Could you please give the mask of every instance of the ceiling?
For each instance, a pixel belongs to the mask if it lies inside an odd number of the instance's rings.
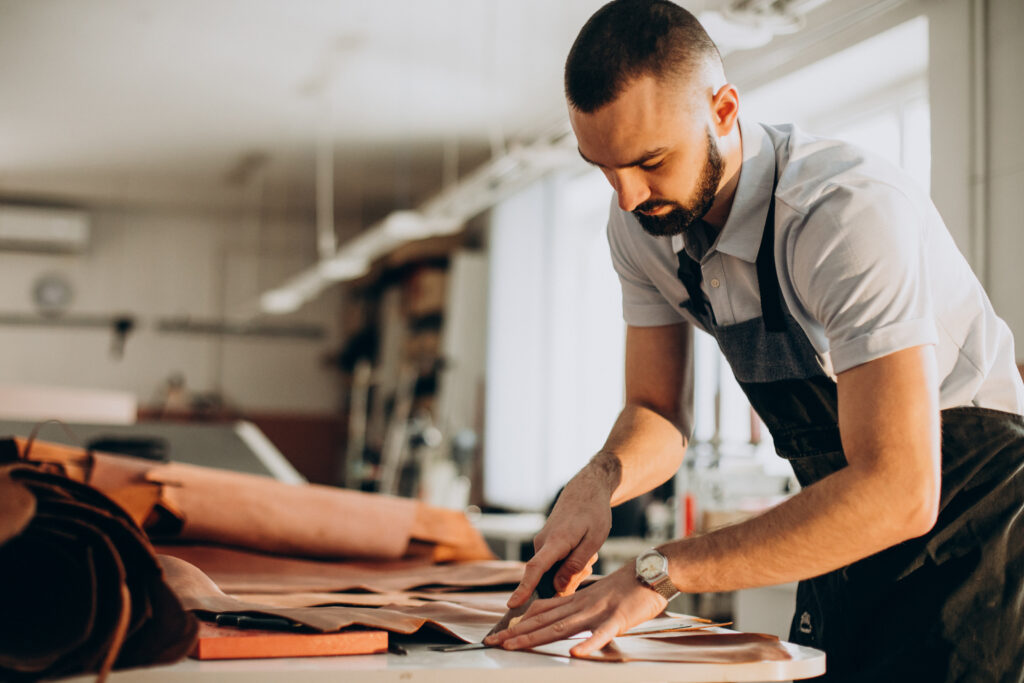
[[[390,209],[412,207],[439,189],[444,169],[466,173],[508,143],[562,118],[561,66],[577,30],[604,0],[287,0],[0,0],[0,196],[9,199],[37,199],[89,204],[131,204],[211,207],[270,206],[310,209],[314,204],[315,147],[327,140],[334,148],[337,213],[365,224]]]
[[[394,210],[417,207],[455,177],[463,176],[516,142],[529,142],[565,122],[561,77],[563,61],[579,28],[605,0],[65,0],[0,0],[0,201],[67,203],[88,206],[129,206],[272,211],[311,215],[316,204],[315,169],[318,148],[333,157],[335,217],[342,237],[366,227]],[[765,11],[795,11],[832,20],[828,26],[848,23],[845,12],[890,4],[901,0],[690,0],[682,3],[700,16],[724,52],[764,43],[764,27],[719,33],[730,23],[706,11],[748,10],[760,22]],[[762,61],[755,50],[743,53],[756,65]]]

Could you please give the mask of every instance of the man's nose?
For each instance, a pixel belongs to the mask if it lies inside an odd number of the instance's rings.
[[[625,211],[631,211],[651,197],[650,189],[640,174],[631,172],[634,169],[628,169],[614,174],[612,184],[617,194],[619,207]]]

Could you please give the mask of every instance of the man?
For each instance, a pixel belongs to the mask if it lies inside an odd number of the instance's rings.
[[[952,241],[929,199],[897,170],[846,144],[810,137],[790,126],[770,127],[739,120],[738,91],[726,81],[718,51],[691,14],[666,0],[615,0],[586,23],[567,58],[565,77],[570,117],[582,157],[602,170],[618,196],[607,226],[614,263],[621,280],[627,332],[626,404],[604,447],[568,484],[535,542],[536,552],[509,604],[523,604],[543,572],[564,559],[554,584],[562,592],[587,571],[609,530],[609,508],[671,478],[683,458],[692,412],[687,391],[693,326],[711,333],[803,486],[797,495],[757,518],[711,533],[666,543],[582,591],[534,603],[519,624],[488,639],[488,644],[518,649],[593,630],[572,652],[589,654],[616,635],[662,611],[675,590],[698,593],[801,581],[790,639],[826,650],[829,680],[1024,680],[1024,386],[1015,367],[1012,337]]]

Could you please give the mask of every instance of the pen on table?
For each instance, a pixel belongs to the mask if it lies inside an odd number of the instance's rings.
[[[238,628],[286,631],[299,629],[303,626],[288,619],[277,617],[254,617],[245,615],[229,614],[216,614],[215,623],[220,626],[226,626]]]

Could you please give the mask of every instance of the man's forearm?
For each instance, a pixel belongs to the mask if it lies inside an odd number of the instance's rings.
[[[660,547],[670,562],[670,576],[677,587],[685,592],[716,592],[783,583],[810,578],[839,568],[927,531],[916,511],[898,492],[908,489],[892,477],[864,475],[850,467],[820,481],[761,516],[696,537],[670,542]]]
[[[670,574],[681,590],[695,592],[727,590],[806,579],[846,565],[928,531],[936,523],[941,489],[941,467],[938,392],[933,349],[918,345],[849,369],[838,377],[839,425],[847,466],[802,490],[799,494],[757,518],[705,535],[668,544],[664,552],[670,559]]]
[[[590,486],[597,485],[602,493],[607,493],[612,507],[654,488],[672,477],[679,467],[685,453],[685,439],[673,423],[655,411],[640,405],[627,405],[620,414],[604,446],[573,479]]]

